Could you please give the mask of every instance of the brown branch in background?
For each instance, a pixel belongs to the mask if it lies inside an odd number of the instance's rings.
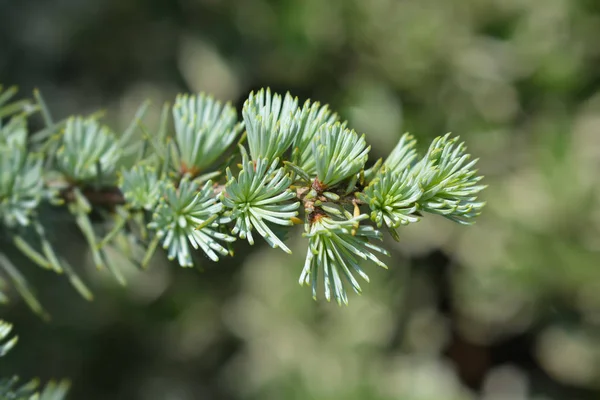
[[[116,187],[107,187],[101,188],[85,187],[81,188],[81,192],[91,205],[112,209],[117,206],[127,204],[122,192]],[[319,201],[323,203],[336,203],[357,206],[363,203],[355,197],[353,193],[341,196],[339,200],[335,202],[319,193],[315,198],[305,199],[312,187],[294,187],[297,199],[303,203],[305,210],[312,214],[316,212],[315,216],[320,213],[320,208],[315,205],[315,201]],[[68,186],[60,191],[60,197],[67,203],[75,201],[73,190],[76,184],[70,183]],[[215,184],[213,188],[215,195],[218,195],[225,190],[225,185],[221,184]]]
[[[119,205],[125,204],[125,199],[120,190],[116,187],[110,187],[101,189],[87,188],[83,188],[81,192],[91,204],[98,206],[110,208]],[[65,189],[60,192],[60,196],[64,201],[69,202],[75,201],[75,197],[73,191],[73,186]]]

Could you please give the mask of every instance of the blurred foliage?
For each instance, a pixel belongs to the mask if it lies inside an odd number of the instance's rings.
[[[51,381],[43,388],[41,394],[38,389],[39,383],[35,380],[24,384],[20,383],[17,376],[0,379],[0,398],[7,400],[63,400],[65,397],[70,385],[69,381],[62,381],[58,383]],[[12,325],[0,319],[0,341],[5,341],[0,346],[0,357],[5,356],[7,352],[11,350],[18,341],[18,337],[14,337],[8,338],[12,330]]]
[[[600,394],[600,208],[597,171],[600,165],[600,5],[592,0],[271,0],[87,0],[0,2],[0,81],[18,83],[24,92],[39,86],[58,116],[105,107],[116,125],[126,126],[145,97],[155,99],[148,117],[159,120],[161,102],[180,92],[208,91],[223,100],[238,99],[238,110],[246,92],[265,85],[329,104],[359,132],[365,132],[374,154],[386,155],[406,130],[424,143],[450,130],[466,141],[488,183],[486,212],[474,227],[457,227],[440,219],[399,229],[401,243],[387,247],[392,254],[391,273],[372,275],[372,284],[345,310],[312,302],[294,281],[303,264],[301,238],[289,239],[294,256],[265,249],[241,249],[235,264],[205,265],[204,274],[175,270],[157,262],[126,289],[115,288],[110,279],[96,279],[97,299],[90,305],[78,299],[63,283],[39,271],[31,274],[50,310],[60,310],[49,325],[34,319],[20,305],[6,309],[5,318],[15,323],[22,343],[3,359],[0,372],[19,370],[20,375],[68,376],[75,382],[72,398],[101,399],[475,399],[596,399]],[[61,215],[55,215],[62,246],[72,250],[74,259],[87,266],[89,255],[76,252],[82,242],[73,227],[61,225]]]

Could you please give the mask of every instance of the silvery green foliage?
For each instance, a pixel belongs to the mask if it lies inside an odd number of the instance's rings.
[[[370,148],[366,143],[364,135],[359,137],[355,131],[347,129],[344,125],[336,122],[336,123],[321,126],[315,139],[312,143],[313,153],[316,163],[316,174],[320,184],[326,187],[331,187],[352,176],[357,174],[365,166]]]
[[[38,389],[39,383],[36,379],[24,384],[19,384],[19,378],[15,376],[9,378],[0,378],[0,399],[5,400],[61,400],[65,399],[70,386],[69,381],[62,381],[57,383],[52,381],[47,384],[40,393]],[[0,357],[4,356],[7,352],[11,350],[17,342],[18,339],[16,335],[9,339],[8,338],[12,330],[12,324],[0,319]]]
[[[0,216],[5,226],[13,227],[18,225],[25,226],[29,224],[31,215],[37,207],[44,193],[44,188],[42,176],[42,161],[40,157],[28,152],[26,141],[27,137],[26,122],[23,117],[13,117],[7,125],[0,128]]]
[[[317,102],[313,103],[306,101],[302,109],[300,120],[301,121],[300,132],[295,138],[293,145],[294,150],[293,161],[298,167],[309,175],[314,176],[316,172],[315,158],[311,144],[318,131],[321,126],[332,124],[338,121],[339,117],[338,115],[330,111],[327,105],[322,106]]]
[[[270,89],[261,89],[256,94],[250,93],[249,97],[244,104],[242,112],[247,135],[251,160],[256,161],[259,157],[269,160],[279,158],[293,143],[300,130],[301,112],[298,108],[298,100],[288,93],[283,97],[278,94],[271,94]]]
[[[189,244],[195,249],[200,248],[212,261],[219,261],[219,255],[228,255],[228,250],[216,240],[227,242],[234,241],[233,237],[218,231],[219,225],[217,217],[223,206],[214,196],[211,181],[206,182],[202,188],[195,182],[184,178],[176,189],[172,184],[167,185],[149,227],[157,231],[157,237],[161,239],[170,260],[177,258],[178,263],[185,268],[193,266]]]
[[[384,223],[389,228],[394,229],[407,224],[418,221],[419,217],[414,214],[418,208],[418,201],[422,195],[422,191],[418,180],[412,174],[410,170],[405,169],[403,173],[399,173],[391,169],[384,168],[371,184],[365,189],[363,193],[359,194],[359,198],[367,204],[371,210],[371,218],[379,228]]]
[[[121,157],[121,148],[116,136],[106,127],[101,125],[93,118],[74,117],[68,120],[62,137],[61,145],[56,155],[59,169],[70,179],[79,182],[88,182],[95,181],[103,183],[113,178]]]
[[[119,186],[126,200],[132,208],[143,209],[149,211],[153,210],[155,206],[158,202],[164,189],[165,182],[159,180],[158,175],[154,168],[144,165],[138,165],[129,170],[123,169],[119,183]]]
[[[412,135],[405,133],[401,138],[386,160],[384,164],[387,168],[387,169],[401,174],[407,169],[411,168],[418,155],[415,147],[417,142]]]
[[[180,156],[180,160],[186,171],[201,171],[208,167],[221,157],[223,153],[231,144],[239,134],[242,129],[243,125],[237,122],[237,112],[229,103],[224,105],[213,98],[202,93],[198,95],[178,95],[173,108],[173,115],[175,127],[175,137]]]
[[[478,160],[477,159],[470,161],[470,155],[466,153],[466,146],[462,143],[458,143],[459,137],[450,138],[450,133],[434,139],[425,156],[414,168],[414,175],[418,178],[423,191],[419,204],[420,208],[425,211],[442,215],[456,222],[463,224],[472,224],[475,218],[480,214],[485,202],[478,201],[477,194],[487,186],[478,184],[483,177],[477,175],[477,170],[473,169]]]
[[[274,248],[280,248],[290,254],[292,252],[269,227],[266,222],[284,226],[293,226],[292,218],[298,215],[299,202],[290,200],[296,200],[296,194],[289,189],[291,181],[283,168],[276,168],[280,160],[276,159],[271,163],[265,158],[259,158],[254,162],[249,159],[246,152],[242,149],[243,159],[242,164],[243,168],[236,179],[228,167],[227,172],[227,184],[220,197],[223,204],[230,210],[227,214],[236,222],[232,232],[243,239],[247,239],[250,244],[254,244],[254,239],[252,233],[254,229]]]
[[[371,243],[370,240],[375,239],[381,240],[381,233],[370,226],[360,225],[361,221],[368,219],[367,215],[363,214],[356,217],[348,215],[343,219],[319,215],[311,223],[306,225],[305,237],[309,238],[309,244],[305,263],[299,280],[300,284],[312,285],[313,298],[317,299],[317,293],[319,270],[323,275],[325,298],[330,301],[332,293],[335,300],[340,304],[349,304],[343,280],[348,282],[356,293],[361,293],[361,287],[353,274],[356,274],[369,283],[369,278],[358,263],[362,260],[370,260],[379,266],[387,269],[387,267],[373,252],[389,255],[386,250]]]
[[[484,188],[464,145],[448,135],[435,139],[422,159],[418,157],[415,138],[405,133],[386,159],[369,163],[369,148],[364,135],[360,136],[326,106],[309,100],[300,108],[297,99],[288,93],[284,96],[264,89],[250,94],[242,109],[243,122],[239,122],[234,108],[205,94],[177,96],[174,107],[164,105],[157,129],[147,129],[142,122],[148,104],[143,104],[122,136],[101,125],[95,116],[75,117],[55,123],[41,96],[35,93],[35,101],[9,102],[15,91],[0,92],[0,125],[0,151],[0,227],[10,243],[41,268],[65,273],[85,299],[93,297],[67,262],[56,254],[37,216],[40,204],[56,195],[55,205],[67,207],[88,244],[95,266],[108,268],[121,284],[124,276],[105,251],[116,243],[140,243],[147,249],[142,261],[132,249],[123,250],[125,257],[134,265],[145,267],[161,242],[169,257],[185,268],[194,265],[193,250],[198,248],[213,262],[233,253],[230,244],[239,238],[255,244],[255,231],[273,247],[291,252],[284,239],[287,227],[304,222],[309,251],[299,281],[311,284],[316,298],[321,275],[326,298],[345,304],[349,301],[345,288],[348,284],[358,293],[361,289],[356,276],[368,280],[360,264],[366,260],[385,266],[375,254],[388,254],[372,241],[382,239],[378,228],[386,227],[394,239],[399,240],[398,227],[419,221],[424,212],[439,214],[463,224],[472,223],[484,205],[476,196]],[[15,264],[0,251],[0,266],[33,310],[44,313]],[[46,126],[42,131],[27,135],[26,122],[29,115],[39,111]],[[88,217],[93,211],[107,219],[100,228]],[[33,242],[14,232],[17,226],[29,228]],[[142,140],[132,141],[138,127]],[[56,192],[47,189],[58,180]],[[237,139],[240,150],[232,146]]]

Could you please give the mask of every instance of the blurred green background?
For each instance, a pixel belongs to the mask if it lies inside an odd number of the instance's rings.
[[[149,272],[130,271],[126,290],[89,266],[89,257],[76,230],[55,214],[56,237],[93,286],[96,298],[91,304],[80,298],[63,278],[23,263],[23,273],[33,282],[53,321],[45,324],[17,299],[2,308],[2,317],[14,323],[21,342],[0,364],[1,376],[16,372],[25,377],[70,377],[74,382],[71,399],[184,400],[200,399],[433,400],[583,400],[600,398],[600,39],[600,2],[591,0],[0,0],[0,83],[19,85],[24,95],[40,87],[56,117],[107,109],[107,123],[123,130],[144,98],[154,101],[147,123],[156,123],[161,104],[181,92],[206,91],[240,106],[250,90],[266,87],[331,104],[357,131],[366,133],[374,156],[385,156],[405,130],[414,134],[425,148],[433,137],[452,131],[466,141],[490,187],[483,193],[488,205],[475,226],[463,227],[434,216],[401,230],[402,242],[385,241],[392,255],[389,272],[369,266],[372,283],[346,307],[311,300],[310,291],[297,285],[307,245],[298,231],[289,238],[294,257],[264,246],[236,245],[237,257],[215,265],[197,257],[204,271],[184,270],[157,256]]]

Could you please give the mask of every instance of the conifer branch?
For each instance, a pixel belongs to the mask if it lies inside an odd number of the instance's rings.
[[[464,145],[448,134],[434,140],[426,154],[419,160],[414,137],[405,133],[386,160],[378,160],[367,168],[370,148],[364,135],[359,135],[325,105],[308,101],[302,105],[288,93],[284,97],[267,89],[252,93],[243,106],[241,122],[231,104],[222,104],[206,94],[177,96],[173,107],[165,106],[156,129],[147,128],[142,120],[148,104],[142,104],[128,128],[121,134],[100,123],[99,116],[73,116],[56,123],[40,93],[36,92],[33,100],[12,101],[15,90],[0,92],[0,237],[5,237],[36,265],[58,272],[66,271],[73,286],[89,300],[92,296],[74,270],[53,249],[40,218],[42,203],[67,208],[88,244],[97,268],[108,268],[119,282],[126,284],[120,270],[105,250],[124,237],[145,247],[147,253],[140,259],[127,255],[133,265],[146,266],[159,244],[166,249],[168,257],[184,267],[194,266],[194,249],[214,262],[233,254],[233,242],[240,238],[254,245],[257,232],[270,245],[291,253],[285,242],[285,231],[303,223],[308,249],[300,283],[311,285],[315,299],[321,285],[327,298],[347,305],[346,283],[358,293],[362,290],[353,274],[369,280],[361,265],[364,260],[385,266],[375,253],[386,255],[386,250],[372,241],[383,239],[379,228],[385,227],[394,239],[399,240],[398,227],[419,221],[425,213],[438,214],[462,224],[472,224],[485,205],[477,197],[484,188]],[[20,276],[16,288],[35,310],[42,310],[30,288]],[[27,132],[27,120],[39,114],[46,125],[40,132]],[[93,212],[104,218],[102,232],[89,216]],[[21,235],[30,230],[34,235]],[[19,272],[11,268],[14,277]]]

